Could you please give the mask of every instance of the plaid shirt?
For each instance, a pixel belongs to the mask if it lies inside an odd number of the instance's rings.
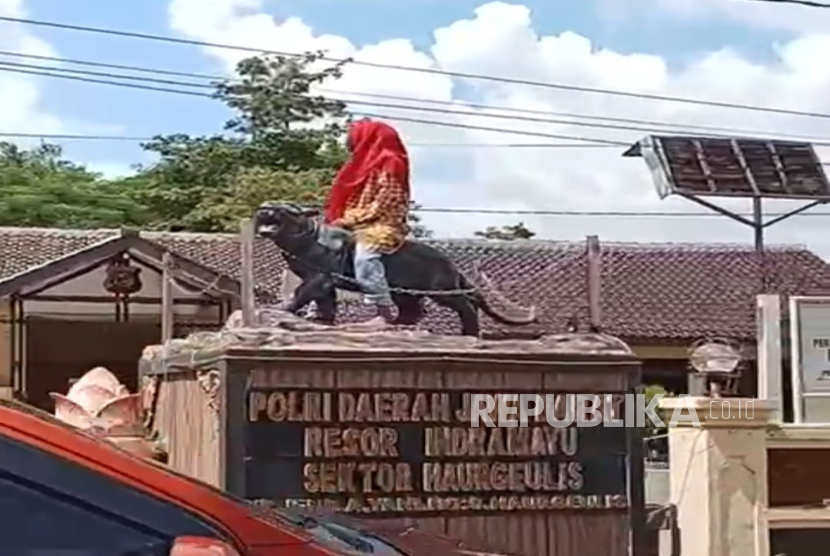
[[[352,198],[347,204],[343,217],[334,224],[353,230],[359,242],[383,253],[391,253],[399,248],[409,233],[407,218],[410,203],[408,195],[399,182],[388,172],[376,172],[370,178],[359,195]]]

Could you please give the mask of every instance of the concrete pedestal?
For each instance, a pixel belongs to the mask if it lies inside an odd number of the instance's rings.
[[[688,420],[681,420],[669,430],[670,470],[670,502],[677,506],[682,556],[769,556],[769,544],[766,523],[766,428],[775,408],[766,401],[742,398],[715,399],[700,397],[664,398],[659,407],[667,424],[673,413],[681,410],[684,415],[696,414],[699,426]]]

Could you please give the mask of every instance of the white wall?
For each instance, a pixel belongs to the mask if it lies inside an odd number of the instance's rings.
[[[112,303],[104,302],[93,303],[78,301],[24,301],[24,314],[58,318],[62,317],[83,318],[111,318],[115,313],[115,298],[103,286],[106,276],[106,266],[102,266],[82,275],[43,291],[38,295],[69,297],[112,297]],[[160,303],[162,278],[160,274],[148,268],[132,263],[136,267],[142,269],[139,275],[143,288],[133,296],[159,299],[158,304],[130,303],[130,318],[159,320],[161,311]],[[190,321],[215,321],[218,315],[218,308],[192,305],[175,305],[175,315]],[[190,292],[174,285],[173,290],[173,299],[198,299],[201,295],[197,292]]]

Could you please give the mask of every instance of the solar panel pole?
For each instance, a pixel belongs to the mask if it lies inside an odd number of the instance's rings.
[[[764,229],[762,205],[762,200],[759,196],[752,199],[753,206],[754,236],[754,243],[756,251],[760,254],[763,254],[764,248]]]
[[[595,235],[591,235],[586,237],[587,265],[587,286],[591,332],[598,333],[601,329],[602,324],[601,303],[601,250],[599,237]]]
[[[764,249],[764,230],[762,197],[752,197],[753,215],[754,244],[760,270],[760,294],[767,293],[767,286],[768,282],[767,277],[766,259]]]

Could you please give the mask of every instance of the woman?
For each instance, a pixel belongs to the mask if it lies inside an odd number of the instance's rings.
[[[347,145],[352,157],[337,174],[326,205],[325,220],[329,224],[351,230],[356,238],[354,265],[355,276],[364,291],[366,303],[373,306],[376,312],[375,320],[390,322],[394,319],[393,306],[382,260],[383,255],[392,254],[401,246],[409,232],[407,217],[410,204],[408,155],[398,133],[391,127],[383,123],[365,119],[352,124],[348,132]]]

